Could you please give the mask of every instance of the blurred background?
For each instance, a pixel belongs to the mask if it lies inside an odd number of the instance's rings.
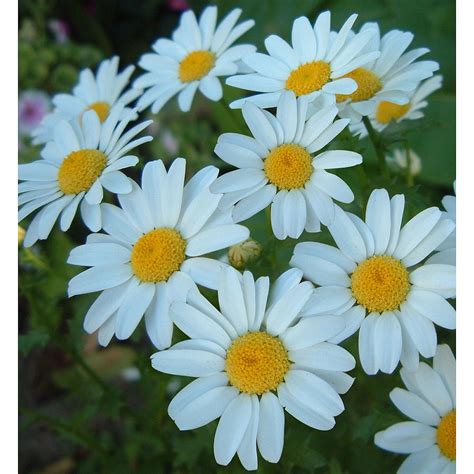
[[[169,400],[187,381],[152,371],[148,358],[155,351],[142,329],[126,342],[112,341],[107,349],[98,348],[95,335],[86,335],[82,329],[84,315],[97,294],[66,298],[67,281],[82,269],[65,264],[70,249],[84,242],[87,233],[78,219],[67,234],[54,230],[48,240],[37,243],[32,249],[19,248],[19,340],[20,472],[50,474],[83,473],[177,473],[244,472],[237,459],[227,468],[216,466],[212,452],[215,423],[191,432],[180,432],[166,414]],[[254,18],[257,24],[241,41],[255,44],[262,51],[264,38],[273,32],[289,40],[293,18],[306,14],[312,22],[320,11],[331,9],[334,30],[353,12],[360,14],[356,27],[367,21],[379,21],[382,33],[395,28],[415,33],[411,47],[430,47],[429,59],[438,60],[444,80],[442,89],[430,97],[425,119],[389,127],[383,135],[389,152],[410,147],[420,158],[421,170],[414,180],[406,180],[406,171],[394,164],[389,182],[378,176],[371,144],[343,133],[331,147],[359,151],[367,164],[369,183],[362,183],[354,169],[337,172],[353,189],[357,199],[345,209],[361,214],[368,190],[383,186],[391,193],[404,192],[408,202],[405,220],[430,205],[439,206],[442,195],[451,194],[455,171],[455,5],[451,0],[366,0],[359,2],[346,0],[243,1],[216,1],[220,19],[233,7],[243,8],[242,18]],[[95,1],[19,0],[19,160],[22,164],[39,158],[40,147],[32,146],[28,135],[50,109],[52,94],[71,91],[82,68],[95,68],[100,60],[119,54],[122,68],[137,61],[157,37],[169,37],[184,10],[192,7],[198,15],[207,2],[187,0],[99,0]],[[287,416],[285,448],[280,464],[274,466],[259,459],[259,471],[281,473],[394,473],[404,457],[382,451],[373,445],[373,434],[402,419],[387,397],[392,388],[401,384],[398,375],[367,377],[358,365],[351,375],[357,378],[352,389],[343,397],[347,410],[336,419],[336,427],[330,432],[317,432]],[[183,115],[172,100],[154,120],[148,131],[156,139],[139,148],[140,164],[127,174],[138,181],[144,162],[161,157],[167,164],[178,155],[187,158],[187,177],[209,163],[227,170],[212,152],[218,136],[225,131],[246,131],[239,112],[196,96],[191,112]],[[252,237],[263,246],[260,257],[246,265],[256,276],[267,274],[273,279],[286,269],[295,241],[277,242],[269,234],[264,211],[247,222]],[[454,348],[455,334],[438,328],[439,339]],[[332,241],[325,230],[321,234],[303,235],[300,240]],[[225,103],[242,95],[242,91],[225,86]],[[342,344],[357,356],[357,335]],[[205,295],[215,302],[215,294],[204,291]]]

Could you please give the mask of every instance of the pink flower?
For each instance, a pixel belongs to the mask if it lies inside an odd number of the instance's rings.
[[[65,21],[57,19],[52,19],[48,22],[48,26],[50,30],[54,35],[57,43],[66,43],[69,39],[69,25]]]
[[[28,135],[38,126],[43,118],[50,111],[50,99],[44,92],[32,90],[28,90],[21,93],[19,97],[18,112],[18,129],[20,135]]]
[[[190,6],[186,0],[168,0],[167,5],[170,10],[180,12],[186,10],[190,8]]]

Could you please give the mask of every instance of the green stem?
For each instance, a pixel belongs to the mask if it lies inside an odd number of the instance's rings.
[[[372,143],[374,150],[376,154],[380,171],[382,175],[386,178],[390,178],[390,174],[387,166],[385,156],[385,152],[383,144],[379,134],[375,130],[372,125],[369,118],[366,116],[363,117],[363,122],[365,126],[368,133],[369,138]]]

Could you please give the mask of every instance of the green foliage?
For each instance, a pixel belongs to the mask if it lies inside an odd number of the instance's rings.
[[[82,328],[84,316],[96,295],[67,298],[67,283],[80,269],[65,263],[71,248],[84,242],[87,231],[77,222],[66,235],[55,229],[47,241],[41,241],[32,249],[19,248],[20,454],[20,473],[54,472],[51,465],[67,458],[70,473],[176,473],[244,472],[236,458],[226,469],[215,464],[212,448],[216,423],[191,432],[180,432],[166,412],[173,394],[189,381],[156,373],[148,360],[154,350],[142,327],[126,342],[113,341],[107,350],[97,347],[94,336],[86,336]],[[430,99],[424,120],[388,127],[381,138],[388,151],[410,145],[422,158],[422,171],[411,186],[403,173],[381,176],[372,144],[343,132],[330,147],[360,151],[366,163],[357,170],[341,170],[337,172],[354,191],[355,201],[344,209],[362,215],[371,189],[385,186],[391,194],[404,193],[407,201],[405,221],[426,207],[439,206],[442,196],[451,192],[455,173],[454,2],[430,0],[367,0],[356,5],[347,0],[252,1],[218,0],[220,16],[235,5],[243,9],[243,18],[254,18],[257,24],[244,39],[263,47],[263,39],[273,32],[289,39],[292,19],[304,14],[313,19],[319,12],[330,8],[336,26],[355,10],[360,13],[359,25],[366,21],[378,21],[383,29],[398,28],[415,32],[414,47],[429,46],[432,58],[440,61],[445,86]],[[19,90],[40,89],[52,94],[70,90],[81,68],[94,67],[100,59],[118,53],[122,67],[135,62],[156,37],[170,35],[179,15],[168,10],[164,1],[148,0],[139,3],[122,0],[105,0],[94,2],[20,1]],[[358,365],[351,374],[356,378],[353,388],[343,398],[346,409],[336,420],[336,427],[327,433],[313,430],[287,416],[285,445],[281,461],[277,466],[259,459],[259,473],[307,473],[358,474],[395,472],[404,457],[382,451],[373,444],[374,433],[404,418],[390,404],[389,392],[402,383],[396,375],[368,377]],[[215,104],[198,98],[189,114],[180,113],[173,101],[155,119],[153,131],[156,139],[137,150],[143,161],[127,174],[138,180],[144,162],[161,157],[167,164],[176,156],[186,156],[188,178],[205,165],[230,169],[212,153],[218,136],[225,132],[248,133],[239,111],[231,111],[224,105],[242,94],[238,89],[225,88],[224,102]],[[247,266],[256,276],[269,275],[272,281],[286,269],[296,241],[277,241],[270,230],[269,212],[263,211],[246,222],[252,237],[263,245],[262,257]],[[46,24],[50,18],[65,19],[72,29],[69,42],[57,44]],[[21,163],[37,159],[40,149],[25,143],[20,152]],[[298,241],[333,242],[325,227],[320,234],[304,234]],[[342,343],[357,359],[357,335]],[[438,331],[439,340],[454,346],[455,338],[450,331]],[[198,12],[206,4],[203,0],[189,2]],[[204,295],[217,305],[215,292],[203,290]],[[95,11],[90,14],[87,5],[96,3]]]

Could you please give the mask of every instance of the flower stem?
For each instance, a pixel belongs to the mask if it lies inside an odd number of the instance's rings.
[[[368,133],[369,138],[372,143],[375,152],[377,157],[380,172],[386,179],[390,178],[390,174],[386,162],[384,150],[384,146],[380,136],[374,129],[368,117],[364,115],[363,122],[365,126]]]

